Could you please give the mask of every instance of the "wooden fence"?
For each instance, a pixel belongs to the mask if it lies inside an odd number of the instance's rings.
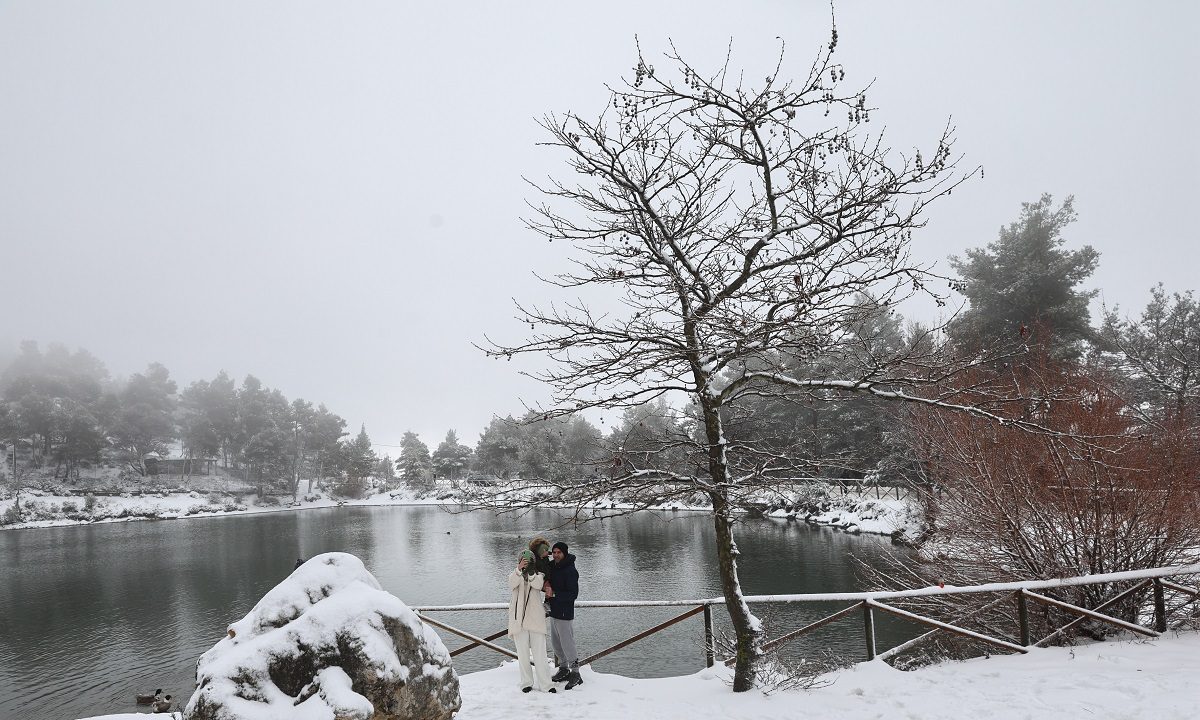
[[[1145,637],[1156,637],[1167,630],[1169,617],[1200,598],[1199,588],[1167,579],[1200,574],[1200,564],[1102,574],[1050,580],[997,583],[959,587],[935,587],[898,591],[747,596],[745,600],[752,604],[801,604],[843,602],[851,603],[836,612],[765,642],[762,649],[769,652],[796,638],[832,623],[858,616],[862,621],[865,660],[891,658],[942,631],[1010,652],[1026,653],[1029,647],[1046,645],[1089,618]],[[962,627],[965,617],[949,622],[899,608],[885,601],[980,594],[997,595],[985,608],[994,608],[1012,602],[1015,641]],[[664,607],[687,607],[686,611],[579,661],[586,665],[696,615],[702,615],[706,666],[711,667],[715,662],[712,607],[725,605],[723,597],[692,600],[614,601],[579,601],[575,608]],[[504,629],[482,638],[429,616],[433,613],[508,609],[507,603],[477,603],[473,604],[417,606],[413,608],[424,622],[470,641],[449,653],[453,657],[481,646],[514,659],[516,653],[492,642],[507,634]],[[881,612],[931,628],[926,634],[882,651],[876,647],[875,612]],[[1090,609],[1053,597],[1054,591],[1071,587],[1132,582],[1131,586]],[[1149,627],[1101,612],[1146,589],[1152,593],[1153,611]],[[1075,617],[1037,640],[1032,636],[1028,606],[1032,602],[1063,611]],[[1178,603],[1169,609],[1169,599]]]

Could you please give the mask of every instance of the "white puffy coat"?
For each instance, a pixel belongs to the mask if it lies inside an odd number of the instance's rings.
[[[508,577],[508,582],[511,592],[508,614],[508,637],[514,637],[520,632],[524,631],[547,634],[547,626],[543,604],[544,600],[543,588],[544,580],[542,573],[535,573],[526,578],[519,570],[514,570]]]

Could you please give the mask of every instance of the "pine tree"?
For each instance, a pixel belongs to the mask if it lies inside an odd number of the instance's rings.
[[[519,426],[512,415],[504,418],[494,417],[481,435],[475,450],[473,469],[479,472],[507,479],[520,471],[519,450],[521,442],[521,434]]]
[[[174,419],[176,383],[170,379],[168,370],[160,364],[152,363],[144,373],[133,375],[117,396],[119,405],[111,430],[111,435],[118,447],[126,451],[129,466],[143,476],[148,473],[144,458],[151,453],[166,454],[168,443],[176,438],[176,427]]]
[[[985,247],[967,250],[965,258],[952,257],[950,262],[960,275],[962,291],[971,306],[949,325],[950,337],[963,346],[979,346],[1007,340],[1026,341],[1035,329],[1049,341],[1052,356],[1072,359],[1080,354],[1084,342],[1092,337],[1088,304],[1098,291],[1082,291],[1075,288],[1095,271],[1099,255],[1091,246],[1085,246],[1077,250],[1064,250],[1063,230],[1076,219],[1071,196],[1055,210],[1051,195],[1045,193],[1036,203],[1023,203],[1020,219],[1000,230],[999,238]]]
[[[401,442],[401,454],[396,463],[401,476],[410,487],[425,489],[429,487],[432,476],[432,463],[428,447],[419,438],[415,433],[409,431],[404,433]]]
[[[1190,411],[1193,420],[1200,409],[1200,304],[1191,291],[1169,297],[1160,283],[1151,290],[1152,298],[1137,321],[1120,318],[1116,308],[1106,315],[1102,337],[1104,348],[1125,377],[1129,378],[1131,398],[1141,406],[1153,410],[1158,417],[1182,417]]]
[[[459,442],[455,431],[451,428],[445,438],[432,455],[432,467],[435,475],[453,480],[461,478],[470,465],[472,452],[470,448]]]
[[[347,445],[346,454],[346,477],[365,488],[366,479],[370,477],[379,459],[371,447],[371,437],[367,435],[367,425],[362,425],[359,429],[359,434]]]

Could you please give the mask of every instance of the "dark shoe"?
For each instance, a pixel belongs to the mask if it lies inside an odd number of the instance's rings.
[[[569,690],[579,685],[583,684],[583,680],[578,670],[577,669],[571,671],[568,677],[567,683],[564,689]]]
[[[532,686],[530,686],[522,688],[522,692],[524,693],[528,693],[532,691]]]
[[[570,667],[564,665],[558,669],[551,679],[554,682],[562,682],[568,679],[568,678],[571,673]]]
[[[554,688],[551,688],[547,691],[550,693],[555,693],[558,691]]]

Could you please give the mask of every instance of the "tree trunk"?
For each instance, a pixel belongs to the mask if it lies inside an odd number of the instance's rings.
[[[702,399],[705,429],[709,447],[709,470],[714,489],[709,493],[712,503],[719,569],[723,594],[733,627],[736,641],[735,671],[733,692],[742,692],[754,688],[757,662],[761,654],[762,627],[758,618],[753,615],[744,599],[738,575],[737,564],[738,551],[733,532],[734,519],[726,488],[730,482],[723,428],[719,408]]]
[[[735,674],[732,690],[737,693],[754,688],[757,662],[761,654],[760,648],[762,633],[761,621],[753,615],[744,599],[738,575],[737,564],[738,551],[733,532],[734,522],[727,499],[723,493],[715,492],[709,495],[713,501],[716,538],[722,591],[733,626],[736,642]]]

